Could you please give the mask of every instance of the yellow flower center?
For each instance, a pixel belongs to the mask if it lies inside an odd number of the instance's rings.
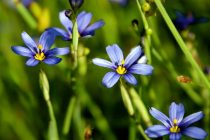
[[[121,75],[125,74],[127,71],[125,67],[123,66],[124,62],[124,60],[122,60],[121,65],[118,66],[116,70],[117,73]]]
[[[45,56],[43,52],[39,53],[37,53],[34,57],[35,59],[41,61],[45,59]]]
[[[170,129],[171,134],[172,133],[176,133],[180,132],[180,129],[177,124],[178,123],[177,119],[174,119],[173,121],[173,125]]]

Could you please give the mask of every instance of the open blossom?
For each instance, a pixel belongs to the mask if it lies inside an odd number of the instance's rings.
[[[95,58],[92,60],[94,64],[100,66],[108,68],[109,68],[113,71],[107,73],[104,77],[102,81],[103,85],[104,85],[108,88],[110,88],[114,85],[115,85],[118,80],[122,77],[128,82],[131,84],[135,85],[137,84],[137,80],[136,79],[133,75],[134,74],[146,75],[150,75],[152,73],[153,69],[153,67],[147,64],[142,64],[138,63],[138,61],[142,55],[142,51],[140,46],[138,46],[131,50],[131,51],[125,59],[121,50],[118,45],[114,44],[114,45],[106,47],[107,54],[108,54],[111,61],[112,62],[99,58]]]
[[[45,63],[49,65],[53,65],[59,63],[62,59],[55,56],[58,55],[64,55],[69,53],[69,49],[68,47],[64,48],[56,48],[50,49],[50,48],[53,44],[55,39],[55,35],[51,32],[47,31],[45,31],[41,36],[37,45],[34,40],[25,32],[22,32],[22,38],[25,44],[28,48],[20,46],[12,46],[12,51],[19,55],[24,56],[29,58],[26,63],[26,65],[31,66],[36,66],[39,62],[43,61]]]
[[[169,139],[172,140],[180,140],[182,135],[185,135],[195,139],[204,139],[207,135],[207,133],[202,129],[197,127],[191,126],[191,124],[198,121],[203,118],[204,114],[200,111],[201,112],[194,113],[184,118],[184,108],[183,104],[177,104],[173,102],[170,107],[169,110],[169,118],[157,109],[153,108],[150,109],[150,114],[155,118],[164,124],[162,125],[154,125],[145,130],[145,133],[151,138],[157,138],[165,135],[169,135]]]
[[[97,29],[103,26],[104,24],[105,23],[101,20],[98,21],[90,25],[91,19],[92,19],[92,15],[93,14],[82,11],[77,17],[76,19],[77,21],[79,36],[82,37],[90,37],[94,35],[96,29]],[[59,17],[60,21],[66,29],[66,31],[62,29],[58,28],[51,28],[47,29],[50,30],[54,31],[57,35],[62,36],[64,40],[71,40],[72,38],[73,28],[73,24],[71,20],[65,15],[65,11],[63,11],[59,13]]]

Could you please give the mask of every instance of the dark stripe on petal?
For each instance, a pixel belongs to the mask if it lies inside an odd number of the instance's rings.
[[[114,45],[106,47],[106,50],[109,57],[113,64],[114,63],[116,65],[120,65],[120,63],[121,65],[123,58],[124,60],[122,51],[117,44],[114,44]]]
[[[32,52],[36,53],[37,49],[37,46],[33,39],[25,32],[21,32],[23,33],[21,35],[23,40],[26,45]]]
[[[192,138],[197,139],[206,139],[204,138],[208,135],[207,134],[203,129],[196,127],[189,127],[187,128],[183,131],[182,132],[183,134]]]
[[[198,121],[204,117],[204,115],[202,111],[196,113],[194,113],[184,118],[183,120],[180,124],[180,126],[185,127],[186,127],[192,124],[193,123]]]
[[[169,129],[163,125],[154,125],[150,127],[145,130],[145,134],[146,133],[148,137],[152,138],[156,138],[166,135],[170,133]]]
[[[12,46],[11,48],[13,52],[19,55],[29,57],[33,57],[33,55],[34,53],[30,50],[27,48],[20,46]]]
[[[64,47],[66,48],[54,48],[46,52],[46,56],[50,56],[59,55],[65,55],[69,53],[70,52],[69,47]]]
[[[67,17],[66,18],[65,11],[65,10],[59,13],[59,17],[60,21],[62,24],[68,31],[72,31],[73,25],[72,21]]]
[[[124,74],[123,76],[127,82],[129,82],[131,84],[136,85],[137,84],[137,80],[136,79],[132,74],[128,73]]]
[[[119,79],[120,77],[120,75],[114,72],[108,72],[103,78],[102,82],[104,86],[107,86],[105,87],[109,88],[113,87],[113,84],[114,86]]]
[[[58,63],[63,59],[56,57],[47,57],[47,58],[43,60],[43,62],[49,65],[53,65]]]
[[[170,128],[170,127],[172,123],[168,117],[164,114],[158,110],[152,107],[149,111],[152,116],[161,122],[168,128]]]
[[[124,66],[128,69],[131,65],[137,61],[141,55],[142,51],[140,46],[136,46],[138,47],[133,48],[126,58],[125,61],[125,62]]]
[[[92,61],[94,64],[99,66],[109,68],[114,69],[114,65],[110,62],[106,60],[98,58],[94,58]]]
[[[127,70],[131,73],[143,75],[151,75],[153,71],[153,67],[147,64],[135,64],[133,65]]]
[[[27,66],[35,66],[40,62],[34,58],[31,58],[27,60],[26,63]]]

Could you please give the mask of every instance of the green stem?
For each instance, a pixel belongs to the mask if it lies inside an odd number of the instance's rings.
[[[73,28],[72,41],[73,41],[72,44],[71,48],[74,59],[73,69],[74,68],[75,69],[77,67],[78,63],[78,49],[79,35],[77,22],[75,21]]]
[[[67,110],[66,116],[65,116],[63,128],[62,133],[65,135],[67,135],[69,131],[71,124],[71,122],[75,106],[76,106],[76,97],[72,97],[69,103]]]
[[[17,10],[21,15],[26,22],[30,27],[30,28],[35,29],[36,29],[37,25],[37,22],[36,21],[26,8],[26,6],[25,8],[21,2],[17,2],[16,5]]]
[[[146,140],[150,140],[150,138],[148,138],[148,137],[144,132],[144,130],[140,124],[139,125],[138,123],[137,128],[144,138]]]
[[[144,12],[142,10],[139,0],[136,0],[137,5],[139,10],[140,16],[141,14],[141,19],[142,19],[145,31],[146,36],[145,39],[145,51],[148,61],[149,64],[153,63],[152,62],[150,49],[151,41],[149,30],[150,30],[149,27],[149,25],[145,16]]]
[[[208,89],[210,92],[210,84],[207,78],[202,71],[199,66],[193,58],[193,57],[189,50],[185,44],[183,40],[175,27],[167,13],[160,0],[154,0],[154,1],[156,4],[160,12],[169,28],[174,37],[179,45],[181,49],[185,55],[187,59],[191,64],[197,72],[197,73],[204,83],[205,85]]]

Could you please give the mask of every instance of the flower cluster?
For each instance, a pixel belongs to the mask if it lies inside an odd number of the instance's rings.
[[[137,84],[137,80],[136,79],[132,74],[149,75],[152,73],[153,69],[153,67],[147,64],[143,64],[137,63],[140,58],[142,55],[142,51],[140,46],[138,46],[131,50],[131,51],[125,59],[121,50],[118,45],[114,44],[114,45],[106,47],[107,54],[108,54],[111,61],[111,62],[108,61],[103,59],[97,58],[93,59],[93,63],[96,65],[112,69],[112,71],[107,73],[104,77],[102,81],[103,85],[104,85],[109,88],[110,88],[119,80],[121,76],[128,82],[131,84],[135,85]]]
[[[197,127],[191,126],[191,124],[198,121],[203,118],[204,114],[200,111],[201,112],[194,113],[184,118],[183,119],[184,115],[185,112],[183,104],[177,104],[173,102],[170,107],[169,110],[169,118],[161,112],[158,110],[152,107],[150,110],[150,114],[155,118],[164,124],[162,125],[154,125],[148,128],[145,132],[149,137],[153,138],[157,138],[165,135],[169,135],[170,140],[180,140],[182,135],[185,135],[195,139],[204,139],[207,135],[207,133],[202,129]]]

